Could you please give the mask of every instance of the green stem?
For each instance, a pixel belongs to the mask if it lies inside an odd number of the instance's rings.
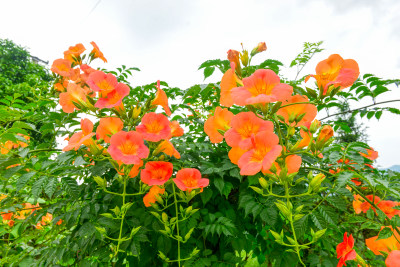
[[[180,236],[179,229],[179,217],[177,201],[176,197],[175,184],[172,184],[173,188],[174,199],[176,215],[176,220],[177,236]],[[177,259],[178,265],[179,267],[181,266],[180,249],[180,241],[179,239],[177,240],[178,244],[178,261]]]
[[[120,245],[122,242],[121,243],[122,237],[122,233],[124,218],[125,217],[126,211],[122,213],[120,228],[117,247],[114,257],[118,255]],[[125,205],[126,189],[126,183],[127,179],[128,178],[124,177],[123,192],[122,196],[123,200],[123,206]]]
[[[289,218],[288,218],[290,222],[292,233],[293,231],[293,236],[295,243],[295,249],[298,256],[298,258],[300,262],[303,266],[307,266],[302,262],[301,258],[299,246],[297,239],[296,233],[294,227],[293,220],[293,216],[291,213]],[[289,184],[285,183],[285,196],[287,200],[287,207],[289,207],[290,201],[290,197],[288,185]]]

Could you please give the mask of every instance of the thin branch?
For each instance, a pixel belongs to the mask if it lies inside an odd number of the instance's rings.
[[[360,108],[355,109],[346,111],[333,114],[327,116],[319,120],[321,121],[333,116],[349,113],[366,108],[377,105],[386,103],[395,102],[399,102],[400,100],[400,99],[396,99],[398,100],[393,100],[385,101],[374,103],[370,105],[365,106]]]

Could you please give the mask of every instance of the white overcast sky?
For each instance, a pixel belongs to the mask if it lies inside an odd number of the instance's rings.
[[[323,46],[326,50],[316,56],[304,70],[302,75],[314,73],[315,64],[336,52],[344,58],[354,58],[359,64],[361,74],[371,73],[384,78],[400,78],[400,0],[304,0],[274,1],[266,0],[228,1],[206,0],[202,1],[134,0],[127,1],[115,0],[71,0],[67,1],[45,0],[1,1],[0,18],[0,38],[8,38],[20,45],[27,47],[33,55],[50,62],[63,56],[63,52],[70,46],[81,42],[90,50],[90,41],[95,41],[108,59],[108,63],[100,66],[110,69],[123,65],[138,67],[143,71],[135,73],[133,86],[153,82],[159,79],[168,82],[170,86],[176,86],[184,89],[194,84],[203,82],[203,73],[197,70],[198,66],[207,59],[225,58],[228,49],[240,50],[241,41],[250,50],[259,42],[266,41],[268,50],[257,57],[258,62],[268,58],[280,60],[287,66],[302,49],[303,42],[311,42],[324,41]],[[368,126],[369,144],[379,152],[378,165],[385,167],[400,163],[398,151],[400,147],[400,117],[385,113],[380,120],[362,120]],[[400,99],[400,88],[394,87],[392,92],[388,97],[377,100]],[[222,75],[216,71],[207,81],[218,81]],[[294,78],[293,70],[285,69],[283,73]],[[391,105],[400,108],[400,102],[396,102]]]

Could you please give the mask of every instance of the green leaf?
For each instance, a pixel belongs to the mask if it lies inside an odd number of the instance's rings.
[[[72,197],[77,198],[79,194],[80,191],[76,181],[75,179],[69,177],[65,177],[61,180],[64,187],[68,194],[70,194]]]
[[[46,195],[50,198],[51,198],[55,191],[58,180],[57,182],[57,178],[53,177],[50,177],[48,182],[44,190],[45,190]]]
[[[353,178],[354,174],[351,172],[341,172],[336,180],[338,188],[343,187]]]
[[[386,227],[382,229],[379,233],[378,238],[377,240],[382,239],[386,239],[392,236],[393,234],[392,230],[388,227]]]
[[[212,75],[215,70],[215,67],[206,67],[204,70],[204,80],[208,77]]]
[[[219,191],[222,196],[223,192],[224,186],[225,183],[223,179],[218,177],[219,178],[215,178],[213,182],[215,186]]]
[[[35,200],[35,202],[42,192],[45,182],[47,182],[48,177],[46,176],[40,176],[39,179],[36,180],[32,187],[32,195]]]
[[[33,177],[36,173],[35,171],[30,171],[32,172],[23,173],[17,181],[16,186],[16,191],[20,191],[25,185],[29,180],[29,179]]]

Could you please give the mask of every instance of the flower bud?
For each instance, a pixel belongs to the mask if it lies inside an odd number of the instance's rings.
[[[326,176],[323,174],[319,173],[312,179],[309,185],[310,189],[311,187],[312,192],[319,192],[319,189],[323,180],[324,180]]]
[[[235,69],[238,74],[242,73],[241,72],[241,68],[239,59],[240,57],[240,53],[238,51],[234,50],[230,50],[226,53],[228,54],[227,57],[230,62],[235,64]]]
[[[266,46],[265,42],[260,42],[251,52],[251,56],[253,56],[259,53],[267,50],[267,46]]]
[[[318,136],[317,140],[321,143],[325,143],[333,136],[334,132],[331,126],[329,125],[325,125],[321,130]]]
[[[259,182],[261,186],[265,189],[268,188],[268,183],[265,179],[261,177],[260,179],[259,177]]]
[[[243,50],[242,54],[241,52],[240,55],[240,59],[243,66],[247,66],[249,62],[248,50],[247,52],[247,50]]]
[[[321,125],[320,121],[319,121],[315,119],[311,124],[310,127],[310,131],[312,134],[316,132],[319,128]]]

